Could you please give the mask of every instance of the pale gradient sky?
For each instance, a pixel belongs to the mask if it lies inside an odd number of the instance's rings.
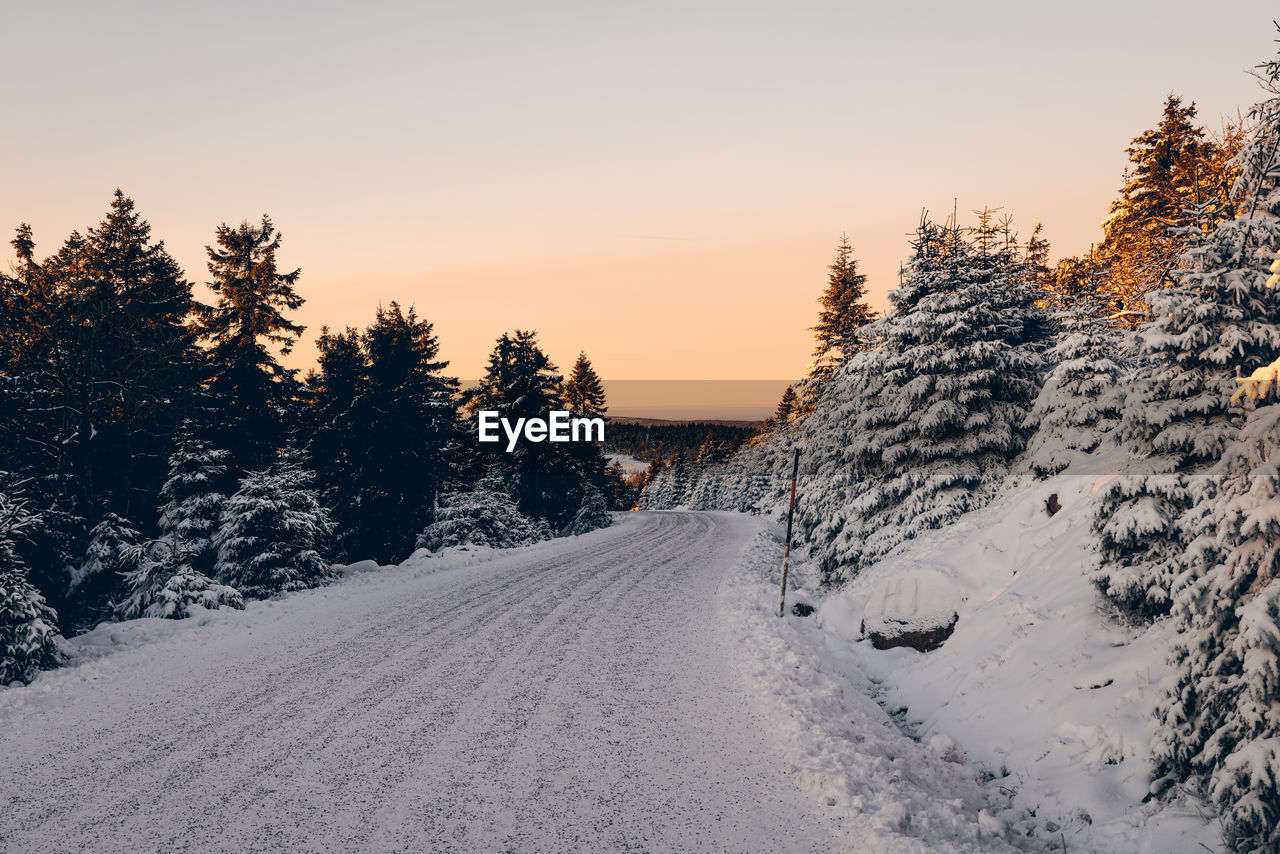
[[[808,363],[811,326],[834,242],[847,231],[881,309],[920,211],[1004,205],[1024,229],[1042,220],[1058,256],[1087,249],[1120,182],[1128,140],[1154,123],[1170,90],[1197,102],[1210,128],[1259,98],[1247,70],[1274,52],[1273,3],[1234,0],[1211,10],[1191,0],[1080,2],[607,3],[51,2],[6,7],[0,175],[0,228],[30,221],[43,254],[102,216],[117,185],[129,193],[194,281],[205,281],[204,250],[217,224],[270,214],[285,234],[281,263],[301,267],[306,334],[291,363],[309,365],[320,324],[365,326],[379,300],[412,303],[433,322],[458,375],[475,377],[500,331],[536,327],[550,353],[565,369],[584,347],[607,379],[794,378]]]

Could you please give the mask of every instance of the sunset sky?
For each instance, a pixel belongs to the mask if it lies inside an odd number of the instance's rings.
[[[1274,53],[1273,2],[1237,0],[1214,9],[1184,0],[1084,2],[738,3],[181,3],[163,2],[29,3],[6,9],[0,227],[31,222],[42,254],[102,216],[117,185],[130,194],[194,282],[205,282],[204,252],[217,224],[270,214],[285,235],[282,264],[301,267],[306,335],[290,363],[307,366],[320,325],[366,325],[379,301],[410,303],[433,322],[456,374],[477,377],[496,335],[517,326],[538,329],[549,352],[564,368],[584,348],[607,379],[788,379],[802,374],[812,349],[809,334],[834,243],[846,231],[882,309],[920,212],[1004,205],[1027,232],[1042,220],[1056,256],[1087,249],[1121,180],[1128,140],[1154,123],[1169,91],[1197,101],[1210,128],[1259,98],[1247,69]]]

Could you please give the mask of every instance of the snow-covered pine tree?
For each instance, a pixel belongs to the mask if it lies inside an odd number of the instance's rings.
[[[1146,316],[1145,296],[1168,283],[1196,223],[1203,222],[1202,211],[1215,211],[1206,224],[1211,227],[1230,212],[1225,163],[1240,139],[1230,128],[1221,143],[1206,137],[1205,129],[1198,124],[1195,104],[1184,105],[1180,96],[1169,94],[1157,126],[1134,138],[1127,152],[1131,166],[1125,173],[1125,182],[1103,225],[1104,239],[1093,253],[1106,270],[1107,290],[1117,300],[1128,320]],[[1152,305],[1153,317],[1160,314]]]
[[[138,547],[133,570],[126,573],[124,578],[128,596],[114,608],[119,619],[146,617],[181,619],[191,616],[192,607],[214,608],[223,607],[242,609],[244,605],[240,591],[215,581],[192,566],[189,560],[194,553],[185,549],[170,535]]]
[[[212,540],[220,524],[221,512],[226,500],[223,492],[227,476],[228,453],[211,447],[210,443],[193,435],[194,426],[189,423],[183,427],[169,461],[169,477],[162,487],[159,526],[163,536],[177,551],[177,561],[190,565],[197,572],[208,574],[212,572],[217,556]]]
[[[63,660],[57,646],[57,616],[27,578],[27,568],[20,556],[17,542],[27,528],[35,526],[36,518],[23,503],[0,492],[0,685],[29,682],[39,670],[55,667]]]
[[[551,538],[553,532],[544,520],[523,515],[498,475],[490,475],[480,481],[474,490],[454,492],[443,497],[435,519],[417,538],[417,547],[437,551],[443,548],[467,545],[501,548],[513,548]]]
[[[1233,190],[1238,218],[1219,225],[1200,253],[1197,282],[1218,281],[1210,292],[1234,291],[1239,328],[1222,338],[1221,345],[1251,375],[1231,399],[1247,394],[1264,402],[1253,411],[1213,468],[1190,480],[1191,506],[1179,521],[1188,545],[1172,587],[1173,613],[1179,632],[1173,655],[1174,672],[1156,709],[1160,727],[1155,748],[1157,773],[1197,782],[1219,810],[1227,839],[1236,852],[1280,851],[1280,549],[1280,404],[1267,401],[1279,347],[1253,312],[1262,291],[1274,292],[1277,276],[1267,277],[1280,254],[1280,63],[1279,57],[1263,65],[1261,77],[1272,96],[1250,113],[1256,127],[1239,160],[1241,174]]]
[[[581,499],[573,519],[560,532],[561,536],[584,534],[597,529],[609,526],[611,522],[605,495],[593,485],[585,484],[581,491]]]
[[[1232,190],[1236,217],[1220,222],[1211,233],[1195,240],[1187,251],[1176,286],[1149,294],[1155,319],[1139,333],[1139,367],[1132,381],[1119,432],[1138,456],[1132,471],[1114,481],[1098,502],[1094,520],[1102,561],[1092,579],[1113,602],[1134,617],[1152,619],[1170,611],[1173,583],[1185,567],[1184,555],[1192,535],[1183,517],[1199,502],[1212,500],[1213,478],[1193,477],[1210,469],[1237,436],[1245,414],[1232,404],[1237,371],[1263,367],[1280,355],[1280,292],[1266,286],[1270,264],[1280,244],[1280,199],[1275,188],[1280,174],[1280,99],[1274,98],[1255,109],[1256,128],[1237,161],[1242,171]]]
[[[689,489],[691,477],[690,466],[683,453],[677,453],[670,461],[662,473],[650,487],[653,491],[650,506],[657,508],[675,508],[684,506]]]
[[[90,532],[84,559],[79,566],[73,568],[71,580],[71,598],[77,617],[72,627],[76,631],[89,629],[112,616],[113,603],[124,595],[124,577],[137,569],[141,545],[144,539],[131,522],[108,512]]]
[[[1174,676],[1166,685],[1156,713],[1161,724],[1154,749],[1157,775],[1197,781],[1220,812],[1229,839],[1238,851],[1275,851],[1280,844],[1280,557],[1275,545],[1280,538],[1280,405],[1259,410],[1210,475],[1216,486],[1212,498],[1197,503],[1187,562],[1195,564],[1175,580],[1173,615],[1179,630],[1173,654]]]
[[[1005,222],[998,223],[984,210],[969,240],[953,225],[939,226],[924,219],[913,242],[913,255],[901,288],[889,295],[895,311],[874,327],[879,347],[864,364],[849,364],[851,382],[868,386],[853,405],[855,420],[842,432],[847,437],[846,464],[836,469],[857,482],[854,494],[844,494],[828,537],[819,537],[816,544],[825,581],[844,582],[865,565],[921,531],[938,527],[983,504],[1027,441],[1027,416],[1038,390],[1045,320],[1036,303],[1036,288]],[[810,506],[806,518],[813,520],[832,507]],[[879,383],[866,375],[869,368],[880,375]]]
[[[857,499],[865,482],[870,484],[872,455],[867,455],[858,425],[868,403],[876,399],[886,385],[883,367],[886,351],[878,348],[860,353],[843,366],[825,385],[817,408],[801,422],[798,439],[804,443],[796,515],[797,536],[817,555],[831,555],[847,526],[859,524],[858,517],[849,515],[848,510]],[[768,503],[767,494],[776,493],[790,471],[778,469],[778,462],[786,467],[789,454],[779,454],[781,441],[766,443],[765,455],[773,454],[775,465],[762,465],[760,475],[773,485],[766,487],[764,501]],[[870,334],[891,321],[888,315],[868,326],[865,331]],[[788,434],[774,434],[781,438]]]
[[[314,475],[302,466],[296,452],[287,451],[271,470],[246,473],[235,494],[228,499],[221,514],[221,525],[213,540],[219,552],[215,570],[217,580],[235,588],[248,598],[265,598],[279,593],[320,586],[334,579],[333,569],[321,554],[333,529],[328,513],[319,503],[313,484]]]
[[[1072,298],[1070,308],[1063,311],[1060,319],[1063,329],[1057,342],[1045,356],[1053,366],[1032,409],[1029,425],[1035,428],[1024,456],[1028,470],[1040,478],[1065,470],[1073,461],[1096,450],[1105,439],[1113,436],[1119,424],[1123,403],[1123,392],[1119,382],[1122,373],[1121,354],[1124,335],[1105,319],[1102,305],[1093,288]]]
[[[169,463],[169,478],[161,489],[160,539],[146,543],[133,542],[125,547],[127,569],[121,569],[126,596],[113,607],[117,618],[157,617],[176,619],[188,617],[193,606],[212,608],[225,606],[243,609],[243,599],[236,589],[213,581],[209,576],[216,564],[217,549],[213,541],[218,531],[226,499],[220,490],[227,475],[227,452],[217,450],[192,434],[192,424],[185,424]]]

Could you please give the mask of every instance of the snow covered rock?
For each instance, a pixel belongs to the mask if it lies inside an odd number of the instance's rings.
[[[958,620],[958,610],[962,597],[953,583],[941,573],[930,570],[914,570],[884,579],[872,592],[863,614],[862,631],[877,649],[889,649],[905,645],[926,653],[939,647],[952,633]]]

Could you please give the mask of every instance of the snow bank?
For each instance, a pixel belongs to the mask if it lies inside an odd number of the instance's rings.
[[[943,736],[1012,794],[1014,804],[1037,816],[1037,833],[1051,842],[1050,823],[1069,850],[1132,851],[1218,850],[1219,828],[1185,799],[1161,810],[1144,802],[1151,778],[1150,749],[1156,729],[1150,715],[1166,673],[1172,630],[1168,623],[1129,633],[1104,612],[1101,598],[1086,575],[1094,561],[1089,526],[1094,498],[1115,460],[1097,459],[1046,481],[1020,483],[989,506],[944,529],[922,535],[872,566],[821,605],[815,621],[860,680],[868,677],[881,700],[925,743]],[[910,649],[876,650],[860,630],[906,593],[931,590],[915,607],[932,613],[953,603],[959,618],[953,634],[938,650],[923,654]],[[1055,493],[1062,509],[1051,517],[1045,506]],[[920,575],[919,567],[931,567],[931,582]]]
[[[985,782],[979,770],[964,763],[956,742],[941,736],[922,744],[905,735],[872,696],[877,689],[860,667],[844,637],[821,628],[812,617],[777,617],[778,576],[782,551],[780,527],[762,522],[768,528],[745,547],[737,572],[723,583],[717,598],[717,617],[743,652],[742,665],[757,687],[764,712],[773,718],[789,746],[787,770],[824,805],[839,811],[859,852],[993,852],[1043,849],[1044,827],[1014,805],[1001,787]],[[818,600],[815,569],[809,562],[793,566],[787,603]]]

